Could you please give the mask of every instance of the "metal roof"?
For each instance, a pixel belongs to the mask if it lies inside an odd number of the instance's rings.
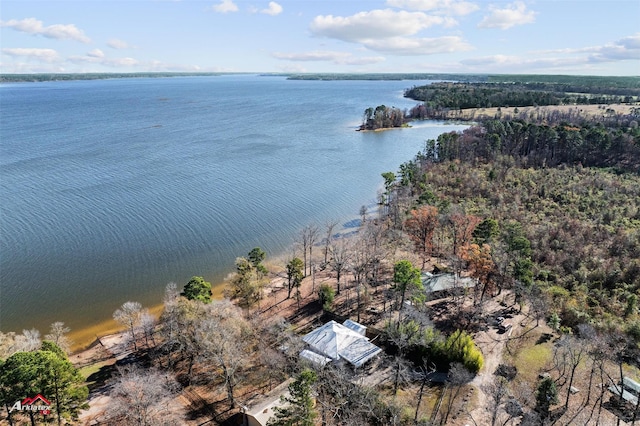
[[[625,400],[629,402],[634,405],[638,405],[638,397],[634,395],[630,392],[622,388],[622,392],[620,392],[621,387],[618,385],[612,385],[608,387],[609,391],[615,394],[616,395],[620,396]]]
[[[457,288],[470,288],[475,287],[476,283],[474,279],[466,277],[460,277],[454,274],[441,274],[435,275],[427,272],[422,274],[421,278],[425,291],[429,293],[438,291],[449,290]]]
[[[363,336],[366,336],[366,331],[367,327],[361,324],[350,319],[346,319],[343,323],[343,325],[360,334]]]
[[[624,376],[622,382],[624,388],[637,395],[639,395],[640,393],[640,383],[637,382],[630,378],[626,376]]]
[[[330,321],[319,328],[309,333],[302,338],[311,348],[314,351],[336,361],[343,359],[358,367],[379,353],[381,349],[369,342],[366,337],[347,327],[334,321]]]
[[[325,366],[332,359],[321,355],[307,349],[303,349],[299,354],[300,358],[307,360],[316,365],[321,366]]]

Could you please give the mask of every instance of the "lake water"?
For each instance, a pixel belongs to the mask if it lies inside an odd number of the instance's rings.
[[[414,128],[381,132],[355,132],[365,108],[382,104],[404,108],[416,103],[402,98],[402,91],[420,81],[289,81],[281,77],[234,75],[213,77],[188,77],[7,84],[0,86],[0,327],[4,332],[36,327],[45,332],[53,321],[63,321],[74,329],[91,327],[108,318],[126,300],[136,300],[147,306],[160,304],[166,283],[173,281],[183,286],[194,274],[218,284],[234,269],[234,259],[259,245],[272,257],[287,251],[301,229],[312,222],[321,225],[333,219],[345,224],[357,217],[362,204],[375,209],[376,193],[382,185],[381,172],[394,171],[424,146],[424,141],[444,132],[466,127],[434,122],[415,123]]]

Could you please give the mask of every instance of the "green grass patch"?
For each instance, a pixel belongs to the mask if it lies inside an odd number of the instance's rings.
[[[513,358],[511,361],[516,367],[518,372],[518,376],[521,381],[532,383],[536,383],[538,380],[538,375],[552,359],[553,354],[551,342],[540,344],[536,344],[532,346],[523,347],[518,353],[514,354]]]
[[[86,379],[90,377],[91,375],[98,372],[103,366],[110,365],[114,363],[114,360],[105,360],[107,361],[96,362],[98,363],[88,365],[79,369],[80,374]]]
[[[111,376],[115,369],[115,359],[109,359],[88,365],[78,370],[85,379],[85,384],[89,387],[90,391],[103,385]]]

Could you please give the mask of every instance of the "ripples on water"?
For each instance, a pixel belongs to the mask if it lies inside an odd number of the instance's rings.
[[[373,205],[383,172],[396,169],[423,147],[425,140],[462,126],[422,122],[414,128],[375,133],[355,132],[365,108],[382,104],[404,108],[415,103],[401,98],[402,90],[419,82],[348,82],[288,81],[280,77],[227,76],[154,79],[124,79],[4,85],[0,93],[0,214],[1,237],[0,278],[1,293],[0,324],[3,331],[37,327],[44,332],[52,321],[61,320],[76,329],[91,326],[108,317],[125,300],[136,300],[148,306],[160,303],[164,287],[170,280],[183,284],[195,274],[220,283],[233,268],[235,258],[260,245],[272,256],[287,251],[299,230],[307,224],[338,220],[346,223],[357,215],[360,205]]]

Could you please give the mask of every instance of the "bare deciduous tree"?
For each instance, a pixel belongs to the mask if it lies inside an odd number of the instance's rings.
[[[459,396],[463,386],[473,379],[473,374],[468,371],[461,363],[453,363],[449,371],[448,377],[444,391],[449,393],[442,417],[443,421],[442,424],[447,424],[448,420],[453,408],[455,402]]]
[[[335,221],[327,222],[326,227],[326,236],[324,240],[324,260],[323,265],[327,266],[328,262],[329,248],[332,243],[333,239],[333,231],[339,222]]]
[[[127,370],[120,370],[120,376],[115,383],[111,392],[112,400],[108,409],[109,424],[140,426],[165,426],[182,424],[176,412],[176,407],[172,407],[172,401],[178,389],[178,385],[170,375],[153,369],[146,369],[132,368]]]
[[[202,319],[198,327],[197,336],[203,347],[198,357],[207,364],[214,367],[213,373],[215,377],[219,377],[223,380],[225,389],[231,408],[235,408],[235,388],[241,379],[239,373],[241,369],[249,364],[254,338],[250,325],[244,318],[240,309],[227,300],[213,302],[207,310],[207,315]]]
[[[337,286],[336,293],[339,294],[341,289],[340,287],[342,274],[347,271],[351,260],[351,251],[348,243],[344,240],[338,240],[330,246],[331,257],[329,263],[331,268],[336,274]]]
[[[142,306],[139,302],[127,301],[118,309],[114,312],[113,317],[116,321],[127,327],[131,335],[131,341],[133,342],[134,348],[137,352],[137,346],[135,330],[140,320],[140,316],[142,311]]]
[[[29,330],[23,330],[22,334],[15,336],[14,347],[13,352],[27,352],[34,351],[40,349],[42,342],[41,343],[40,332],[34,328]]]
[[[175,282],[171,282],[166,285],[163,303],[164,309],[160,317],[160,328],[159,332],[161,337],[160,351],[167,354],[167,365],[170,369],[173,364],[173,355],[174,351],[179,345],[178,339],[179,327],[179,303],[180,295]]]
[[[352,374],[343,367],[331,364],[318,371],[317,394],[317,403],[323,425],[355,425],[378,424],[394,424],[383,417],[387,414],[381,412],[381,405],[374,389],[354,383],[350,380]]]
[[[587,354],[587,346],[584,340],[575,337],[571,335],[564,335],[554,347],[554,361],[560,374],[560,377],[567,386],[565,402],[564,407],[566,411],[568,407],[576,370],[579,365]]]
[[[53,342],[64,351],[68,353],[70,349],[71,342],[66,334],[70,332],[70,328],[65,326],[63,322],[58,321],[51,324],[49,334],[45,335],[45,339]]]
[[[307,225],[302,229],[300,236],[303,249],[304,272],[304,276],[307,277],[307,266],[313,263],[312,255],[313,247],[317,240],[319,234],[318,227],[314,225]],[[307,251],[309,256],[307,262]]]
[[[482,390],[485,394],[489,396],[487,405],[485,408],[491,415],[491,426],[495,426],[497,424],[502,404],[503,404],[508,396],[507,380],[504,377],[496,376],[492,378],[491,382],[484,386]]]
[[[155,330],[157,322],[156,318],[146,309],[143,309],[140,315],[139,321],[140,329],[142,330],[145,341],[146,346],[149,348],[156,345],[155,338]]]
[[[5,359],[12,355],[15,351],[15,341],[16,337],[15,332],[4,333],[0,331],[0,359]]]

